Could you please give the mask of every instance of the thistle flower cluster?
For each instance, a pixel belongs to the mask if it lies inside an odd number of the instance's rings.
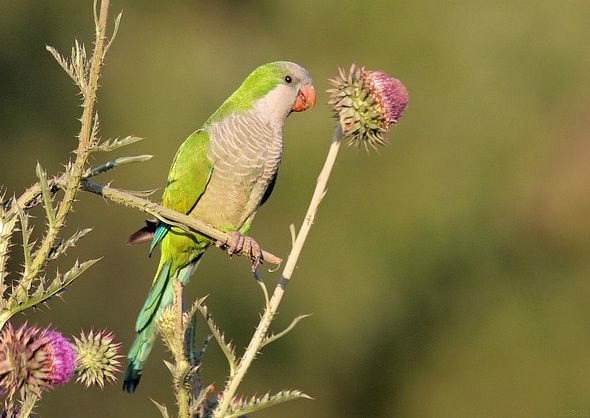
[[[347,76],[342,69],[338,69],[340,74],[329,82],[335,87],[329,90],[330,96],[330,105],[335,114],[335,118],[339,121],[344,137],[349,138],[349,145],[354,145],[358,147],[363,144],[367,150],[368,146],[385,145],[385,135],[388,131],[391,124],[397,123],[408,102],[408,93],[404,85],[398,80],[380,71],[369,71],[353,63]]]
[[[116,379],[115,373],[119,371],[120,362],[118,360],[121,356],[118,354],[121,344],[113,342],[113,334],[103,330],[98,332],[90,331],[87,336],[83,331],[79,338],[74,338],[75,342],[74,346],[76,354],[75,369],[77,377],[77,382],[82,383],[87,387],[91,385],[96,384],[103,388],[105,381],[113,383]]]
[[[36,327],[29,327],[24,323],[16,332],[9,322],[0,336],[0,391],[7,394],[7,398],[12,398],[18,392],[22,399],[27,392],[34,393],[39,396],[42,391],[67,382],[72,376],[74,371],[75,353],[69,341],[59,333],[48,328],[43,330]]]
[[[121,344],[114,343],[112,334],[104,331],[96,332],[91,331],[87,336],[83,331],[79,338],[74,338],[74,344],[57,332],[48,328],[42,330],[35,326],[29,327],[26,323],[16,330],[9,322],[0,336],[0,393],[5,394],[9,400],[18,392],[22,400],[28,392],[40,396],[42,391],[69,382],[75,371],[78,381],[86,385],[97,384],[103,388],[105,381],[116,381],[115,373],[119,370],[118,352]]]

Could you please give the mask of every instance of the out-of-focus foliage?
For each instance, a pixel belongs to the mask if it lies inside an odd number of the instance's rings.
[[[410,91],[409,106],[381,156],[348,151],[342,155],[275,326],[286,325],[296,313],[315,313],[286,339],[266,349],[241,389],[254,394],[296,385],[317,400],[288,403],[257,416],[357,417],[587,416],[590,412],[590,257],[589,70],[590,8],[586,2],[458,1],[454,2],[330,1],[278,2],[274,1],[170,2],[113,0],[113,10],[125,10],[118,38],[107,58],[98,104],[104,138],[129,131],[149,139],[131,148],[157,156],[147,163],[128,166],[102,176],[117,186],[138,190],[162,186],[176,148],[233,90],[251,69],[262,63],[283,58],[303,64],[314,78],[319,100],[314,111],[293,115],[287,123],[285,157],[274,196],[259,214],[252,232],[265,248],[284,256],[290,245],[288,222],[301,220],[334,127],[324,91],[338,68],[354,61],[401,79]],[[0,182],[16,192],[34,182],[37,159],[48,172],[56,172],[74,146],[79,110],[76,89],[45,50],[46,43],[67,51],[73,34],[86,33],[89,42],[90,1],[6,1],[0,14]],[[101,254],[105,258],[62,296],[67,301],[28,315],[32,322],[54,325],[68,335],[90,327],[110,329],[128,346],[132,341],[134,319],[146,295],[157,261],[146,257],[146,248],[125,247],[127,235],[143,224],[140,213],[84,194],[68,222],[72,233],[82,224],[96,227],[73,256],[84,260]],[[205,294],[217,320],[239,349],[245,345],[257,321],[261,295],[244,259],[229,260],[214,249],[205,258],[187,291],[190,298]],[[111,385],[101,392],[70,385],[48,394],[37,412],[43,416],[77,417],[82,403],[85,417],[156,416],[148,397],[173,403],[160,346],[148,365],[139,391],[133,398]],[[224,381],[224,359],[220,349],[210,347],[203,372],[207,381]]]

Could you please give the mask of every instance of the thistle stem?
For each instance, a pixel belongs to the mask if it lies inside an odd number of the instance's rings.
[[[31,415],[32,411],[35,406],[38,399],[37,395],[33,394],[34,393],[29,393],[23,404],[23,408],[19,413],[17,417],[18,418],[27,418]]]
[[[184,333],[183,310],[183,285],[178,277],[174,277],[174,304],[176,311],[175,344],[174,353],[176,365],[175,364],[176,384],[176,395],[179,414],[179,418],[189,418],[189,394],[183,378],[182,380],[177,378],[185,375],[188,368],[188,363],[186,360],[184,352]]]
[[[19,286],[24,289],[29,289],[33,281],[47,265],[49,255],[58,237],[59,233],[64,226],[66,218],[72,207],[84,173],[86,163],[92,148],[94,111],[99,78],[104,56],[104,42],[106,38],[107,22],[110,0],[102,0],[96,28],[95,46],[90,67],[88,83],[85,85],[84,92],[83,109],[79,139],[75,162],[68,171],[64,183],[64,196],[57,209],[53,223],[49,223],[47,232],[31,262],[30,267],[20,280]],[[21,310],[17,308],[5,311],[0,319],[0,330],[11,316]]]
[[[326,185],[329,178],[341,145],[342,133],[339,124],[334,133],[332,142],[323,168],[317,180],[317,184],[305,217],[294,243],[280,278],[268,305],[265,310],[250,342],[236,369],[235,374],[231,376],[223,392],[218,405],[213,414],[213,418],[223,418],[228,410],[231,401],[234,397],[238,387],[259,350],[263,344],[270,325],[275,315],[290,280],[316,214],[318,207],[326,192]]]
[[[232,244],[232,238],[227,234],[216,229],[204,222],[147,200],[123,191],[84,180],[81,184],[81,189],[104,197],[117,203],[138,209],[151,215],[165,220],[172,221],[201,233],[213,239],[223,241]],[[280,266],[282,259],[266,251],[262,250],[262,261]]]

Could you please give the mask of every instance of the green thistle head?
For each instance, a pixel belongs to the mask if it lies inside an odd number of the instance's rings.
[[[172,351],[176,344],[175,341],[176,315],[173,306],[168,306],[162,311],[158,320],[156,324],[158,330],[161,334],[167,347]]]
[[[121,343],[113,343],[113,334],[105,331],[95,332],[91,330],[87,336],[83,331],[79,338],[74,338],[75,342],[74,346],[76,353],[75,370],[77,377],[77,382],[83,383],[88,387],[91,385],[96,384],[103,388],[106,380],[112,382],[116,380],[115,374],[119,371],[120,362],[118,360],[121,356],[118,354]]]
[[[367,150],[369,145],[375,148],[377,144],[384,145],[386,141],[385,136],[391,124],[396,124],[408,101],[408,94],[406,88],[399,80],[392,78],[380,71],[369,71],[353,64],[347,76],[342,69],[338,69],[340,74],[329,82],[336,88],[328,90],[330,97],[329,103],[335,113],[335,118],[339,121],[343,136],[349,139],[348,145],[354,145],[358,147],[363,144]]]
[[[22,399],[28,391],[40,396],[42,391],[65,383],[72,377],[74,368],[75,354],[70,342],[59,333],[48,328],[43,330],[36,327],[29,327],[26,323],[16,330],[8,323],[0,336],[0,391],[7,394],[7,398],[12,398],[18,391]]]

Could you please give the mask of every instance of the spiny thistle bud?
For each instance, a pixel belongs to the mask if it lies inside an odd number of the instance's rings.
[[[386,140],[384,136],[391,124],[396,124],[408,101],[408,94],[406,88],[399,80],[392,78],[380,71],[368,71],[353,64],[347,76],[340,67],[339,75],[329,82],[336,88],[328,90],[330,94],[330,104],[340,125],[344,137],[349,139],[348,145],[354,145],[358,147],[363,143],[367,150],[369,145],[375,148],[377,144],[384,145]]]
[[[172,351],[176,345],[175,339],[176,319],[175,312],[173,306],[167,306],[161,313],[156,323],[157,329],[161,334],[167,347]]]
[[[116,380],[115,374],[119,371],[120,362],[118,360],[121,356],[118,354],[121,344],[113,342],[113,334],[105,331],[95,332],[91,330],[87,336],[84,332],[81,332],[80,338],[74,338],[75,342],[74,346],[76,353],[75,370],[77,377],[77,381],[89,386],[97,383],[102,389],[106,380],[112,382]]]
[[[29,327],[24,323],[16,332],[11,324],[7,324],[0,337],[0,390],[10,398],[18,391],[23,399],[26,392],[31,392],[40,396],[41,391],[65,383],[72,377],[74,368],[75,354],[70,342],[59,333],[48,328],[43,330],[36,327]]]

